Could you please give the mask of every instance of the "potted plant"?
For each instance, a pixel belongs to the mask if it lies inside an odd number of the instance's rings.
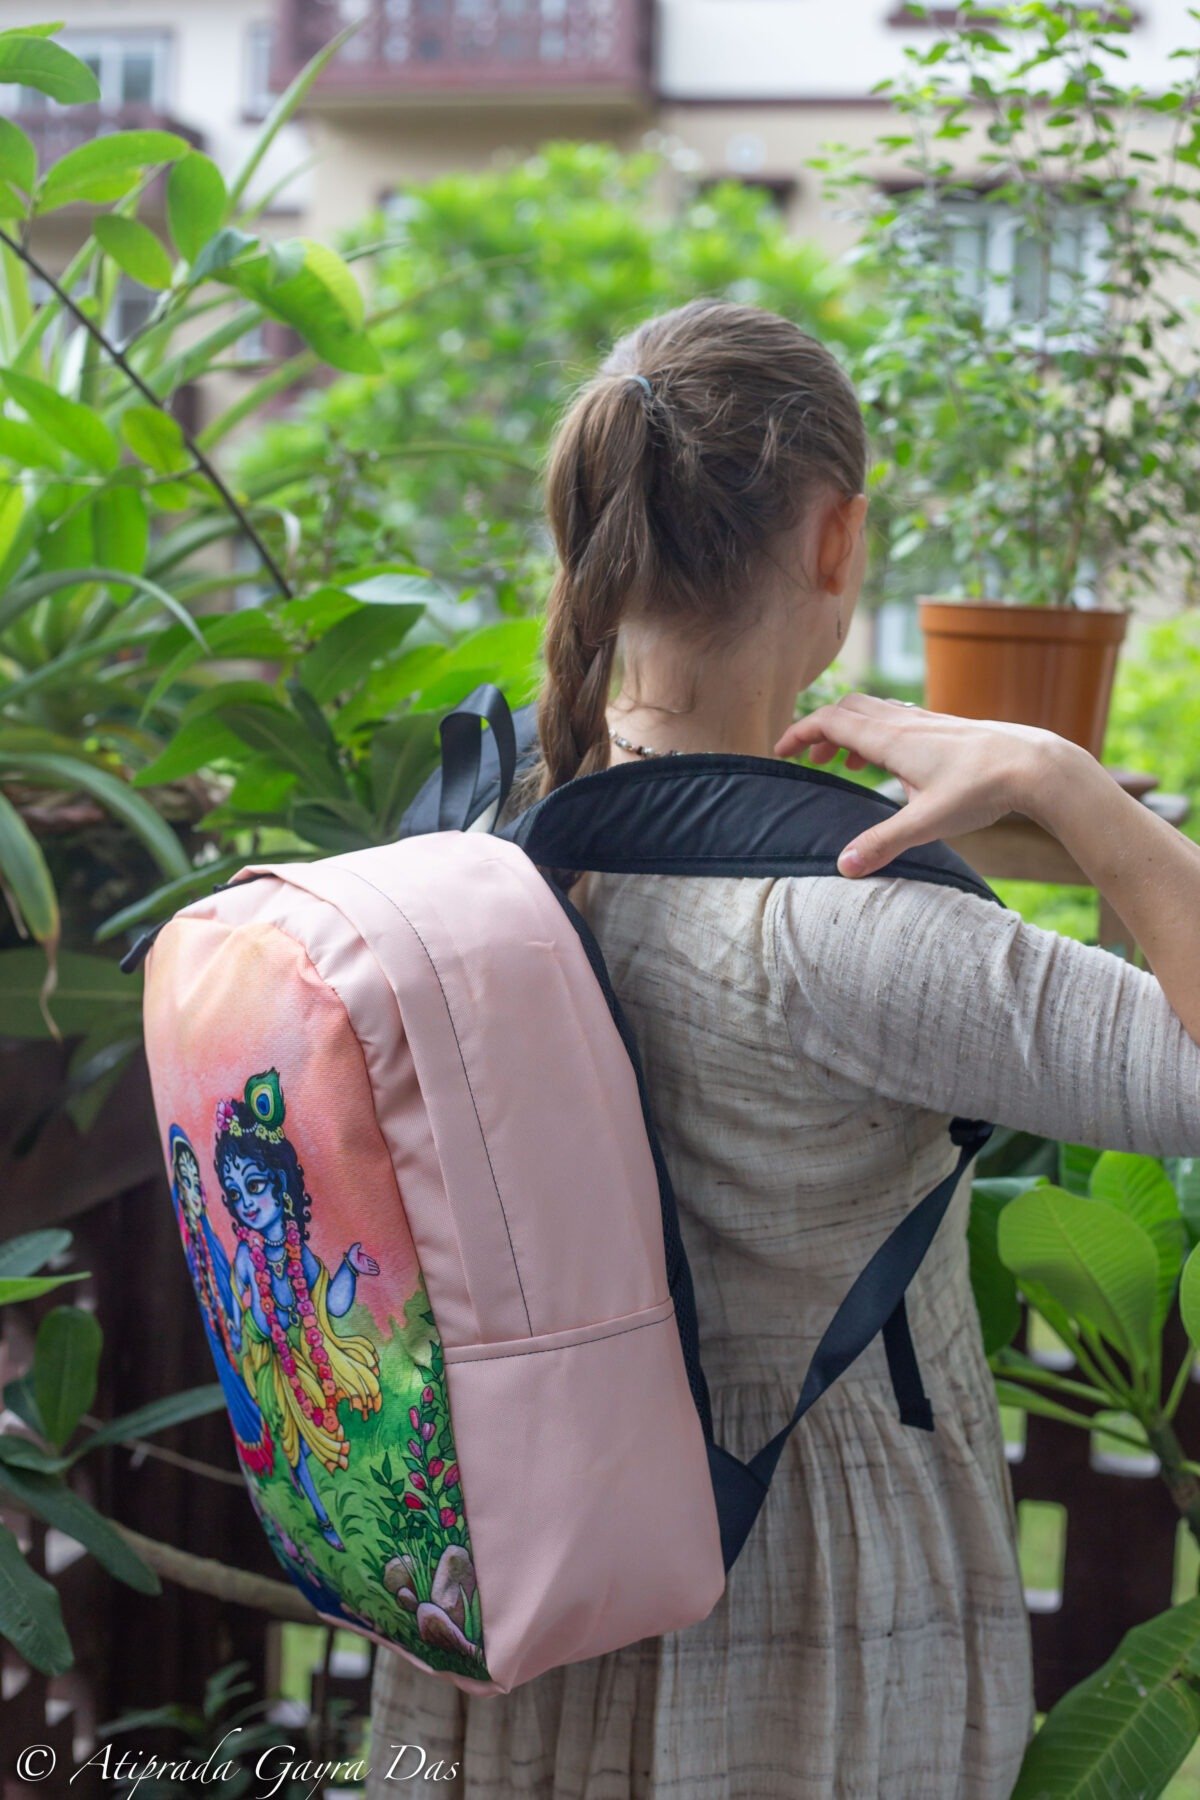
[[[1200,48],[1175,52],[1169,86],[1151,96],[1122,74],[1135,21],[1128,8],[995,3],[961,7],[954,27],[906,53],[906,75],[888,88],[896,117],[865,163],[824,162],[835,188],[853,194],[863,229],[857,259],[877,287],[884,323],[857,370],[879,448],[893,578],[917,568],[929,704],[943,711],[1044,725],[1100,753],[1127,606],[1154,589],[1185,595],[1196,564],[1200,382],[1186,291],[1200,273],[1200,241],[1196,229]]]

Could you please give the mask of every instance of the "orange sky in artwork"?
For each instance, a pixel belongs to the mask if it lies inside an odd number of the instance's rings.
[[[312,1205],[308,1242],[333,1274],[350,1244],[358,1241],[381,1265],[380,1276],[359,1279],[357,1295],[384,1327],[390,1314],[399,1319],[420,1278],[417,1257],[395,1183],[391,1160],[377,1126],[363,1056],[340,1001],[316,974],[300,946],[273,926],[243,926],[234,934],[214,922],[191,919],[161,936],[154,949],[146,1002],[146,1039],[162,1146],[173,1123],[185,1130],[198,1155],[210,1219],[232,1260],[237,1243],[213,1168],[216,1105],[222,1099],[241,1099],[248,1078],[273,1068],[279,1072],[285,1106],[284,1131],[297,1150]]]

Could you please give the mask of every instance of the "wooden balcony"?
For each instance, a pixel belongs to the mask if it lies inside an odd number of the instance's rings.
[[[641,108],[650,98],[652,0],[281,0],[274,85],[282,86],[346,25],[360,20],[359,28],[314,86],[311,102],[325,109],[403,102],[593,104],[606,108]]]

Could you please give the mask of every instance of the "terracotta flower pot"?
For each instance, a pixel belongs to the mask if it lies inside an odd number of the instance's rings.
[[[926,649],[926,703],[932,709],[974,718],[990,718],[1045,727],[1101,756],[1118,654],[1128,623],[1124,611],[1026,607],[987,602],[980,603],[921,599],[918,610]]]

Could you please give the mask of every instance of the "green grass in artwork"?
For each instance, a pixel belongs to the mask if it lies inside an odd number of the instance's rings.
[[[389,1335],[381,1340],[370,1310],[357,1303],[346,1316],[342,1330],[376,1338],[383,1406],[363,1416],[349,1408],[341,1424],[348,1449],[347,1468],[328,1471],[313,1458],[310,1467],[321,1499],[345,1548],[339,1551],[317,1530],[311,1505],[292,1480],[285,1459],[277,1452],[271,1472],[255,1481],[252,1497],[277,1556],[322,1611],[364,1626],[410,1651],[433,1668],[486,1680],[480,1608],[446,1394],[443,1355],[423,1285],[406,1305],[404,1322],[389,1319]]]

